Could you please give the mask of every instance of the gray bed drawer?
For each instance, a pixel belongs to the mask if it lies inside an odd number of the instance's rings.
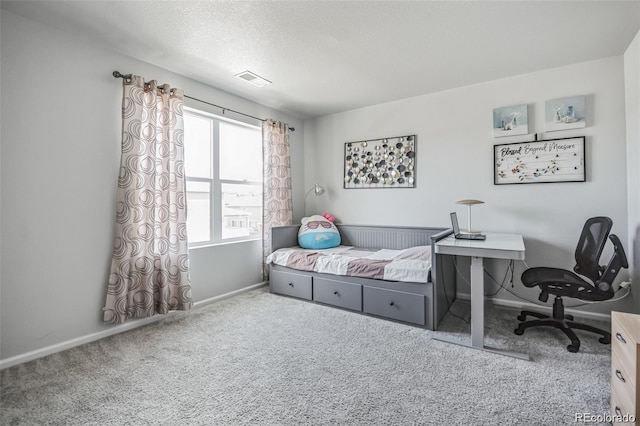
[[[270,273],[270,288],[272,292],[278,293],[309,300],[312,300],[312,280],[311,276],[272,270]]]
[[[363,286],[363,310],[367,313],[421,325],[425,325],[425,295],[408,293],[378,288]]]
[[[313,277],[313,299],[318,302],[358,311],[362,311],[362,286],[358,284],[353,284],[329,279]]]

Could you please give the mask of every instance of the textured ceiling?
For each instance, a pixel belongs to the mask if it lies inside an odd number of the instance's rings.
[[[640,0],[620,1],[600,1],[273,1],[2,1],[3,8],[78,36],[93,39],[104,46],[301,118],[317,116],[559,66],[622,54],[640,28]],[[255,87],[233,76],[248,69],[274,83],[266,88]]]

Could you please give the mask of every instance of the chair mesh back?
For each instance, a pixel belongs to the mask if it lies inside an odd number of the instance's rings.
[[[587,220],[583,228],[575,253],[576,266],[575,271],[580,274],[589,278],[594,282],[600,278],[601,272],[599,266],[599,260],[602,252],[607,241],[607,238],[612,227],[612,220],[607,217],[595,217]]]

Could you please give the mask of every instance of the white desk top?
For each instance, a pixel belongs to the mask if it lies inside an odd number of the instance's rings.
[[[490,258],[525,260],[525,248],[522,235],[518,234],[490,233],[486,233],[486,240],[473,240],[455,239],[453,234],[437,242],[435,246],[435,254],[443,254]]]

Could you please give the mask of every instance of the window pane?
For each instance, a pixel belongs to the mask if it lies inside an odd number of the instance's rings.
[[[226,122],[220,122],[220,159],[219,163],[220,171],[220,178],[224,180],[232,180],[262,182],[262,151],[261,130],[233,124]]]
[[[187,199],[187,230],[189,243],[206,242],[211,240],[211,223],[210,216],[211,212],[210,193],[211,191],[209,182],[202,182],[186,181]]]
[[[185,174],[190,177],[211,178],[212,174],[211,160],[212,128],[210,119],[185,112],[184,117],[184,131],[185,147],[184,151],[185,161]]]
[[[260,237],[262,233],[262,187],[255,185],[222,184],[222,192],[223,208],[222,213],[223,219],[222,238],[255,237]]]

